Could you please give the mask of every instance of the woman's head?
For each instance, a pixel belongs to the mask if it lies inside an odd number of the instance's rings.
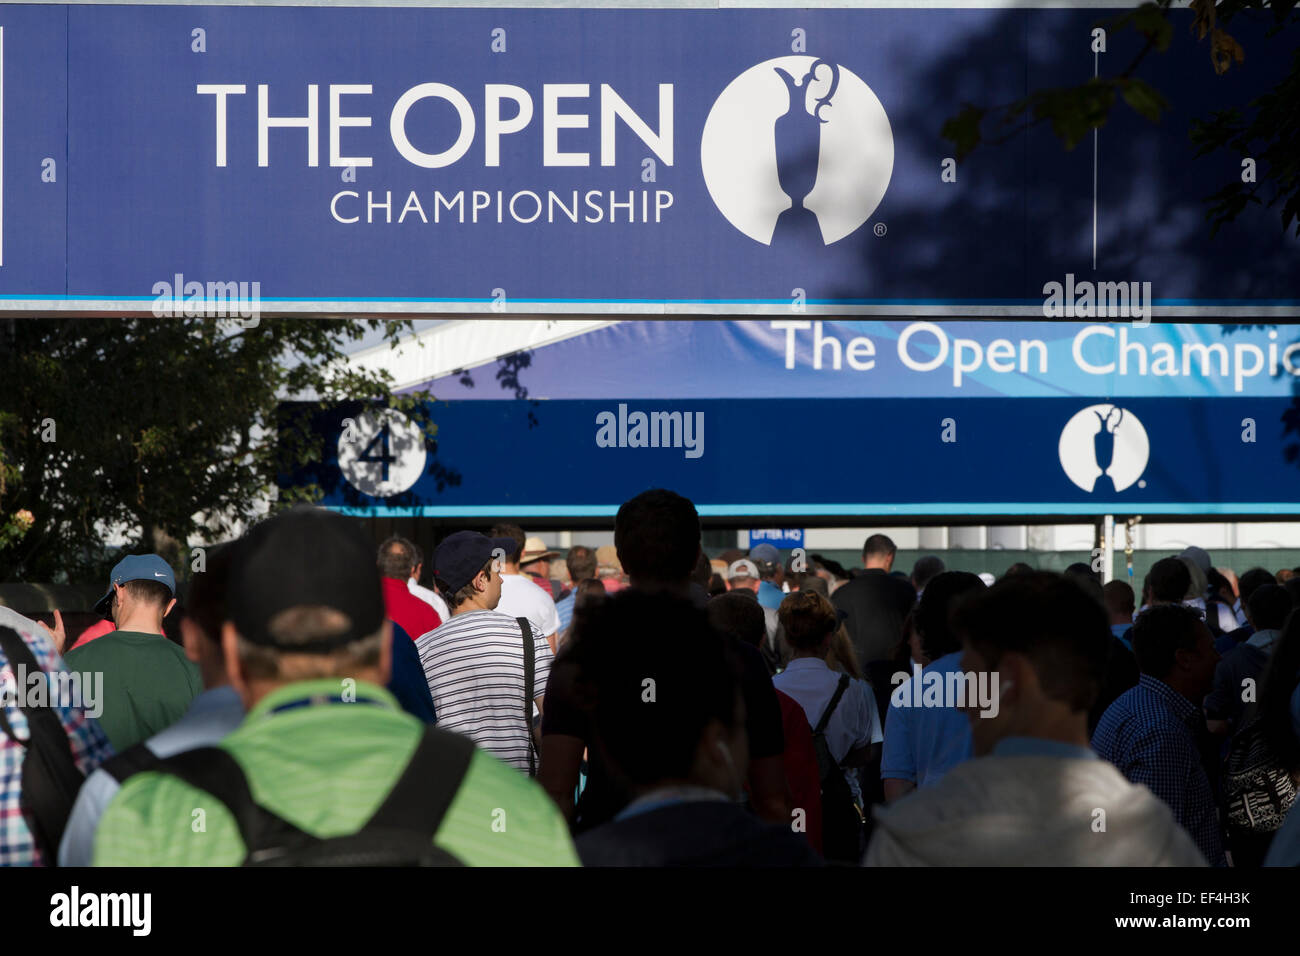
[[[838,625],[837,612],[828,599],[812,590],[803,590],[789,594],[783,599],[777,613],[787,642],[797,652],[811,652],[824,651],[826,644]]]

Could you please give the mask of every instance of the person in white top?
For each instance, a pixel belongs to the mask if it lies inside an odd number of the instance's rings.
[[[839,622],[836,610],[826,598],[812,590],[801,590],[784,598],[778,613],[792,656],[785,669],[773,678],[774,687],[800,703],[811,726],[815,728],[836,691],[841,675],[828,667],[825,661],[830,642]],[[872,690],[865,682],[851,680],[826,726],[825,738],[832,757],[845,769],[878,766],[883,738],[877,705]],[[845,774],[853,790],[855,774]]]
[[[514,617],[526,617],[538,634],[544,636],[553,653],[556,649],[559,629],[559,617],[553,599],[520,570],[519,559],[525,545],[526,537],[522,529],[514,525],[503,524],[492,527],[489,537],[496,539],[510,538],[515,544],[514,550],[503,557],[501,571],[501,596],[496,610]]]
[[[408,591],[414,596],[431,605],[438,614],[441,621],[447,622],[452,616],[446,601],[434,591],[424,587],[418,583],[422,573],[423,554],[419,546],[412,543],[415,557],[415,563],[408,581]]]

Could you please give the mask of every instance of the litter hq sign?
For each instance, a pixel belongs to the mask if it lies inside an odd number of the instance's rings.
[[[1135,157],[1186,156],[1186,127],[1173,119],[1154,126],[1120,106],[1094,151],[1067,152],[1041,127],[955,166],[938,128],[972,93],[997,104],[1039,88],[1075,83],[1092,68],[1095,9],[938,8],[906,4],[858,9],[512,9],[312,6],[0,5],[3,163],[0,220],[0,308],[29,311],[174,312],[177,297],[200,308],[215,290],[257,288],[261,313],[555,312],[1041,315],[1051,287],[1074,275],[1140,290],[1145,312],[1204,316],[1300,314],[1293,267],[1300,241],[1279,235],[1275,211],[1251,207],[1220,238],[1211,240],[1198,196],[1240,173],[1235,156],[1142,165]],[[1240,35],[1255,65],[1231,84],[1220,82],[1191,42],[1149,62],[1151,80],[1212,111],[1245,82],[1266,90],[1290,62],[1276,39],[1243,22]],[[1113,36],[1104,58],[1129,58],[1140,39]]]
[[[320,484],[327,505],[359,514],[412,514],[452,518],[613,516],[620,502],[649,486],[667,486],[689,496],[704,516],[1056,516],[1112,513],[1262,515],[1300,512],[1300,334],[1292,329],[1030,323],[839,322],[795,335],[780,319],[718,322],[621,323],[531,352],[518,383],[540,399],[516,399],[494,389],[491,365],[430,383],[439,400],[431,410],[438,427],[437,443],[415,442],[399,414],[352,405],[320,414],[313,424],[328,450],[324,461],[285,482]],[[836,362],[834,339],[842,360],[855,339],[873,343],[871,368]],[[547,461],[521,481],[515,462]],[[344,435],[343,421],[359,422],[360,437]],[[975,353],[994,357],[991,367],[974,362]],[[861,344],[854,352],[865,365],[868,349]]]

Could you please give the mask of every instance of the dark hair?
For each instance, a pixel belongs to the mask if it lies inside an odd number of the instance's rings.
[[[1265,584],[1276,584],[1275,576],[1264,568],[1256,567],[1247,571],[1240,576],[1238,582],[1238,592],[1241,602],[1247,602],[1250,596],[1256,589]]]
[[[833,559],[827,558],[819,554],[812,554],[810,557],[814,564],[827,571],[837,580],[846,580],[850,577],[843,565]]]
[[[522,528],[513,524],[496,524],[490,530],[488,536],[494,538],[511,538],[514,542],[514,549],[506,557],[509,562],[516,563],[522,555],[526,542],[526,536]]]
[[[1232,593],[1232,586],[1228,579],[1215,568],[1212,567],[1206,574],[1208,589],[1217,596],[1221,590],[1226,590]]]
[[[1293,611],[1282,626],[1282,633],[1274,649],[1260,686],[1259,711],[1263,732],[1284,768],[1293,772],[1300,768],[1300,738],[1295,733],[1292,725],[1290,702],[1300,680],[1300,614]]]
[[[894,556],[896,552],[896,546],[892,539],[883,534],[873,534],[864,541],[863,552],[863,559],[873,556]]]
[[[594,549],[578,545],[570,548],[565,558],[565,563],[572,581],[575,586],[582,580],[596,577],[598,564]]]
[[[945,564],[938,556],[928,555],[918,559],[914,565],[911,577],[915,587],[919,590],[925,588],[932,579],[945,571]]]
[[[782,601],[778,610],[778,617],[787,641],[792,648],[807,650],[815,649],[833,633],[838,625],[837,612],[828,599],[813,591],[799,591],[787,595]]]
[[[1292,599],[1293,605],[1300,607],[1300,577],[1293,577],[1280,586],[1289,593]]]
[[[207,549],[204,570],[195,574],[188,591],[185,615],[193,621],[208,639],[220,645],[222,628],[227,616],[226,599],[234,558],[238,548],[238,541]]]
[[[629,577],[662,582],[687,581],[695,567],[700,548],[701,533],[698,513],[690,500],[667,489],[650,489],[623,503],[616,516],[614,537],[618,558]]]
[[[961,598],[972,592],[981,592],[987,590],[982,580],[974,573],[956,571],[941,573],[933,577],[926,587],[914,612],[913,623],[919,637],[923,653],[931,662],[960,649],[961,641],[950,625],[951,614]]]
[[[701,737],[710,722],[717,721],[730,730],[737,725],[739,701],[737,671],[721,636],[713,631],[704,611],[683,600],[633,591],[622,591],[584,612],[572,643],[572,658],[577,667],[580,698],[590,713],[594,741],[613,772],[635,786],[649,786],[665,779],[689,779]]]
[[[1087,562],[1074,562],[1065,569],[1064,574],[1066,577],[1078,576],[1090,578],[1095,578],[1095,573]]]
[[[395,579],[405,582],[411,575],[417,563],[415,546],[408,540],[400,536],[391,536],[380,545],[378,553],[378,566],[381,577]]]
[[[1153,606],[1141,613],[1135,621],[1132,636],[1132,645],[1141,673],[1162,679],[1170,675],[1175,665],[1177,650],[1193,651],[1197,646],[1204,622],[1199,610],[1179,603]]]
[[[1131,616],[1136,607],[1136,601],[1134,592],[1131,586],[1123,581],[1114,580],[1103,586],[1102,591],[1104,600],[1107,610],[1113,613],[1123,613]]]
[[[799,590],[807,590],[814,591],[829,599],[830,595],[829,586],[825,580],[815,575],[808,575],[800,583]]]
[[[1281,629],[1294,605],[1291,596],[1286,589],[1275,584],[1266,584],[1256,589],[1249,599],[1248,606],[1251,622],[1257,630],[1272,629]]]
[[[1191,583],[1190,572],[1182,560],[1176,557],[1167,557],[1155,562],[1148,575],[1151,601],[1181,602],[1186,596]]]
[[[574,608],[587,606],[606,597],[607,593],[604,583],[595,577],[584,579],[578,582],[574,590],[575,595]]]
[[[166,608],[168,604],[173,598],[173,594],[166,584],[152,579],[137,579],[125,582],[122,586],[135,601],[157,607],[160,611]]]
[[[707,589],[712,573],[712,566],[708,557],[702,549],[700,549],[696,563],[691,573],[691,580],[702,588]]]
[[[763,609],[748,591],[730,591],[710,599],[706,606],[707,616],[712,627],[721,634],[756,647],[761,645],[766,635],[766,619]]]
[[[728,593],[727,582],[720,573],[713,572],[710,577],[707,589],[708,594],[712,597]]]
[[[1009,577],[1025,573],[1031,573],[1035,570],[1031,566],[1023,562],[1016,562],[1008,568],[1003,577]]]
[[[954,627],[994,669],[1006,652],[1021,653],[1029,660],[1046,696],[1064,703],[1074,712],[1087,712],[1094,705],[1104,680],[1109,631],[1102,607],[1071,579],[1047,572],[1032,572],[1007,578],[984,591],[970,596],[954,613]]]

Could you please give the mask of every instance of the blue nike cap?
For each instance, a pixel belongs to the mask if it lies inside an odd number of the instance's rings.
[[[104,617],[108,617],[115,587],[134,580],[152,580],[165,584],[174,598],[176,591],[174,574],[171,567],[157,554],[131,555],[124,558],[112,569],[108,591],[94,606],[94,611]]]

